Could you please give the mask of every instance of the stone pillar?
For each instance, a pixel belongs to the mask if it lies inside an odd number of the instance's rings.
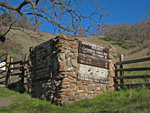
[[[117,54],[117,49],[111,46],[109,48],[109,84],[107,86],[108,90],[114,90],[114,82],[113,77],[115,77],[115,68],[114,64],[116,64]]]
[[[71,90],[75,90],[76,89],[75,82],[77,81],[78,65],[77,61],[78,53],[78,41],[77,39],[64,36],[57,37],[58,39],[58,41],[56,47],[61,51],[58,53],[59,69],[59,76],[56,76],[57,84],[58,82],[58,87],[60,87],[61,88],[59,92],[59,98],[56,98],[56,103],[59,104],[63,104],[69,101],[70,100],[74,101],[75,99],[71,93]]]

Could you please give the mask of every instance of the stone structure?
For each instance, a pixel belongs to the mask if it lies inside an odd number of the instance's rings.
[[[43,99],[48,100],[58,105],[62,105],[84,99],[88,98],[92,98],[97,96],[108,90],[113,90],[113,77],[115,76],[113,63],[115,62],[116,50],[111,47],[107,50],[109,50],[109,54],[107,60],[106,58],[107,64],[108,65],[104,68],[100,68],[96,66],[88,65],[86,65],[84,61],[84,63],[79,63],[79,58],[84,58],[79,55],[80,54],[79,52],[81,48],[79,48],[79,40],[74,38],[69,38],[65,36],[59,36],[54,39],[52,39],[34,48],[30,48],[30,57],[31,85],[31,93],[33,97],[37,97]],[[101,74],[96,74],[101,76],[99,77],[104,77],[104,82],[97,78],[96,79],[95,73],[91,73],[94,72],[101,72]],[[89,73],[87,79],[83,79],[83,73],[84,75],[88,69]],[[89,74],[93,74],[94,78],[93,80],[88,78],[93,77]],[[89,60],[85,60],[87,64],[89,64]],[[102,64],[97,64],[100,65]]]

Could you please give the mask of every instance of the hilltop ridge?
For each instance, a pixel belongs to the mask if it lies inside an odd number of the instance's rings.
[[[13,30],[12,28],[6,36],[6,40],[4,43],[0,42],[0,54],[2,54],[6,52],[8,52],[8,54],[16,58],[20,58],[22,54],[29,54],[29,48],[33,46],[33,47],[38,45],[41,43],[51,39],[51,38],[55,38],[55,37],[60,34],[52,34],[45,32],[36,32],[29,30],[25,29],[21,29],[15,28]],[[115,41],[111,40],[106,40],[104,36],[100,37],[98,36],[92,37],[80,36],[79,36],[75,38],[77,38],[81,40],[85,40],[92,43],[105,45],[108,46],[112,45],[113,46],[118,50],[118,54],[122,54],[121,53],[126,55],[128,59],[140,56],[138,55],[136,55],[141,53],[141,56],[139,57],[143,57],[149,55],[147,54],[148,52],[150,47],[148,42],[145,42],[143,44],[139,45],[138,46],[133,48],[133,47],[129,49],[123,48],[122,45],[118,44]],[[124,46],[128,46],[128,42],[123,42],[127,44]],[[147,46],[145,46],[145,43],[146,43]],[[70,34],[69,36],[71,36]],[[75,37],[74,35],[73,37]]]

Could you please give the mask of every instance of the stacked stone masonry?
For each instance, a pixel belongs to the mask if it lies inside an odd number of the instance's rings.
[[[54,39],[52,39],[40,45],[30,49],[30,59],[31,63],[30,67],[31,75],[31,93],[33,97],[37,97],[46,100],[50,101],[58,105],[62,105],[80,100],[86,99],[93,98],[101,94],[106,91],[114,89],[113,84],[113,77],[115,76],[114,69],[114,65],[116,54],[117,52],[115,48],[111,47],[109,49],[109,58],[108,62],[109,62],[108,78],[109,82],[106,84],[100,83],[98,82],[81,80],[80,78],[79,69],[80,64],[78,62],[78,46],[79,40],[77,39],[64,36],[58,36]]]

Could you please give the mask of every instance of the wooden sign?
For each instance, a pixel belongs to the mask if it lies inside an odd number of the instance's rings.
[[[81,53],[93,56],[105,59],[108,59],[109,53],[109,49],[102,46],[96,45],[94,44],[81,41],[79,43],[79,53]]]
[[[109,53],[109,49],[102,46],[96,45],[94,44],[81,41],[79,41],[79,47],[78,52],[79,50],[78,63],[79,63],[87,65],[94,66],[102,68],[108,68],[108,61]]]
[[[83,80],[97,82],[105,84],[108,84],[109,83],[108,76],[108,69],[107,69],[96,67],[91,66],[87,65],[81,64],[79,66],[79,73],[81,80]]]
[[[78,59],[78,63],[92,66],[104,68],[108,68],[108,65],[107,60],[102,59],[97,57],[92,56],[79,53]]]
[[[79,54],[78,55],[79,71],[79,75],[81,79],[81,80],[85,80],[90,81],[97,82],[105,84],[108,84],[109,83],[108,78],[108,63],[109,53],[109,49],[102,46],[97,45],[90,43],[84,42],[79,41],[79,46],[78,50]]]

